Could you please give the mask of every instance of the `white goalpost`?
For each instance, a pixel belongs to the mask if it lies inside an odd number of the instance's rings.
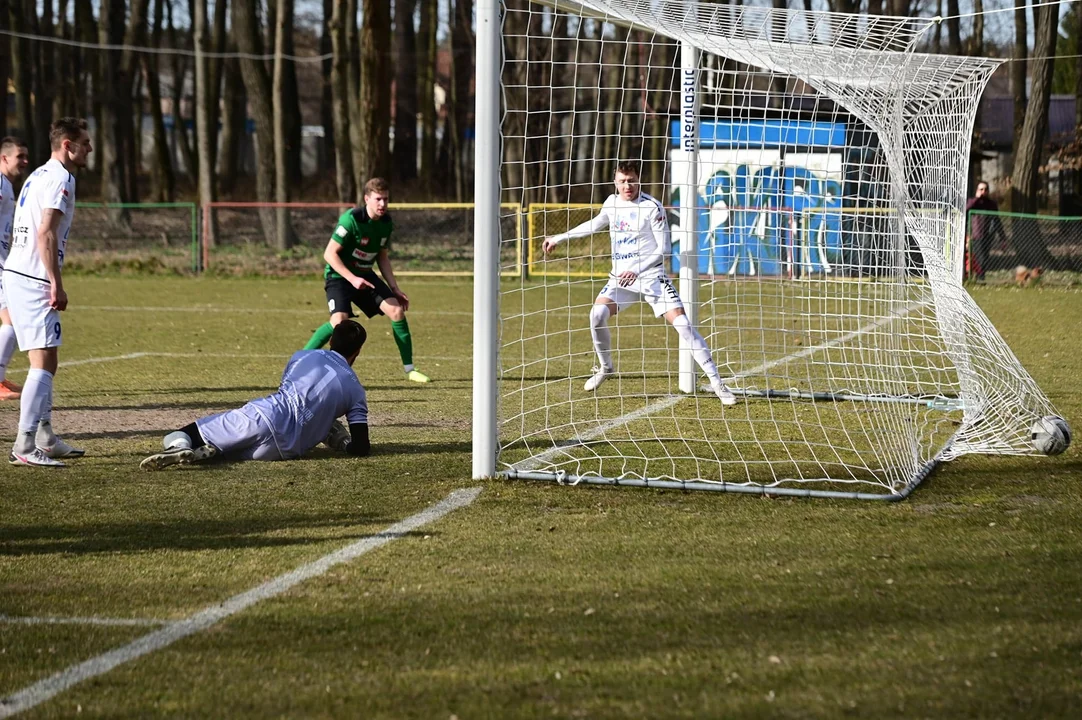
[[[1063,451],[1069,429],[962,285],[966,166],[978,97],[1000,61],[925,53],[930,20],[654,0],[478,0],[476,136],[473,476],[861,499],[902,499],[940,462],[970,453],[1026,454]],[[590,308],[612,279],[613,243],[634,254],[636,210],[617,205],[609,230],[563,242],[547,254],[541,244],[600,213],[620,162],[637,164],[643,191],[661,203],[671,244],[665,268],[677,281],[685,314],[706,342],[738,404],[725,407],[711,388],[686,338],[644,302],[626,304],[606,322]],[[526,248],[518,268],[501,267],[501,224],[508,211],[525,218]],[[609,341],[615,373],[594,389],[585,389],[604,348]]]

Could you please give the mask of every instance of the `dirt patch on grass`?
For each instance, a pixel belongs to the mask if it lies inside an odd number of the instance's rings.
[[[71,440],[109,438],[136,438],[162,435],[189,423],[198,417],[228,409],[224,406],[220,408],[208,408],[204,410],[157,408],[124,408],[74,409],[66,410],[62,408],[53,409],[53,425],[64,438]],[[0,421],[6,427],[14,428],[18,421],[19,408],[17,403],[6,403],[0,410]]]

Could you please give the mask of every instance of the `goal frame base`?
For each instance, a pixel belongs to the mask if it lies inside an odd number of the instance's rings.
[[[654,478],[616,478],[593,475],[576,475],[562,472],[508,469],[497,473],[498,477],[510,480],[526,480],[554,482],[560,485],[590,485],[632,487],[656,489],[717,492],[772,497],[788,497],[897,502],[907,499],[912,493],[944,460],[954,441],[953,435],[951,440],[930,460],[923,465],[920,470],[906,485],[896,492],[880,493],[786,487],[760,484],[716,483],[700,481],[684,481]],[[838,482],[825,477],[818,482]],[[816,482],[818,481],[805,479],[800,482]],[[795,481],[787,479],[780,482]]]

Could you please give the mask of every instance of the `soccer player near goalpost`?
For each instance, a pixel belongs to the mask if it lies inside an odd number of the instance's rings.
[[[408,380],[427,384],[431,378],[414,368],[412,340],[405,313],[409,306],[409,298],[398,288],[389,257],[389,247],[393,224],[388,210],[389,184],[381,178],[372,178],[364,186],[364,204],[341,215],[324,253],[326,264],[324,272],[326,295],[330,312],[330,321],[318,328],[303,349],[320,349],[330,337],[334,326],[354,316],[351,308],[355,304],[369,319],[380,313],[390,318],[392,330]],[[377,264],[383,279],[375,274],[372,264]]]
[[[15,206],[15,197],[14,182],[22,176],[29,162],[27,145],[22,140],[9,136],[0,140],[0,276],[11,247]],[[19,398],[22,388],[6,378],[7,368],[16,347],[16,338],[7,307],[7,302],[3,291],[2,278],[0,278],[0,347],[0,400]]]
[[[709,379],[712,388],[724,406],[736,405],[736,398],[723,382],[705,340],[690,323],[678,293],[666,274],[665,256],[671,254],[670,232],[664,209],[660,202],[640,190],[639,163],[632,161],[620,161],[614,175],[615,193],[606,199],[599,214],[592,219],[565,232],[545,239],[542,249],[547,254],[564,241],[589,236],[608,227],[611,241],[612,267],[609,281],[596,298],[590,313],[591,332],[599,366],[584,385],[584,390],[593,391],[615,372],[611,356],[611,333],[608,326],[608,318],[640,300],[648,303],[656,316],[664,316],[691,348],[694,359]]]

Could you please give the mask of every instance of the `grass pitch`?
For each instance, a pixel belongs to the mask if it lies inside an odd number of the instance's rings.
[[[1078,717],[1082,709],[1082,455],[1077,444],[1059,458],[966,458],[941,467],[907,502],[896,505],[754,499],[710,494],[580,488],[490,480],[474,505],[184,640],[89,680],[28,711],[25,716],[404,717]],[[176,621],[385,528],[470,482],[470,284],[407,280],[418,366],[436,380],[428,387],[405,383],[386,319],[375,319],[358,369],[370,395],[374,457],[350,460],[319,451],[299,462],[208,465],[144,475],[136,466],[169,429],[275,389],[286,358],[325,317],[321,286],[313,279],[72,278],[56,392],[55,426],[89,453],[63,472],[0,467],[0,649],[0,697],[144,635],[156,625],[26,624],[30,618]],[[987,287],[973,292],[1014,351],[1076,429],[1082,427],[1081,291]],[[6,443],[15,429],[17,406],[0,405]]]

